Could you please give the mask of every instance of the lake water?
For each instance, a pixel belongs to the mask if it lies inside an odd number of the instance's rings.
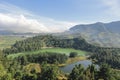
[[[90,64],[91,66],[92,62],[89,60],[82,60],[84,61],[79,61],[65,66],[60,68],[63,72],[68,73],[70,73],[75,66],[76,65],[82,64],[86,69]],[[98,65],[95,66],[98,67]]]

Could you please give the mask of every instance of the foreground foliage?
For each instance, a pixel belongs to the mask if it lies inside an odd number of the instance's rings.
[[[117,71],[113,69],[109,66],[105,64],[101,65],[99,69],[96,69],[94,65],[91,65],[87,68],[85,68],[81,65],[76,65],[73,69],[70,74],[66,74],[59,70],[59,69],[56,65],[52,65],[48,64],[45,62],[41,63],[41,65],[37,63],[38,64],[34,63],[30,63],[22,65],[21,63],[17,62],[17,60],[7,60],[7,59],[2,53],[1,51],[0,53],[0,80],[14,80],[12,79],[17,80],[118,80],[120,79],[119,75],[120,77],[120,71]]]
[[[102,52],[104,53],[100,53],[98,54],[96,53],[92,54],[90,58],[93,58],[91,59],[95,60],[96,63],[101,64],[106,63],[110,65],[111,65],[112,68],[120,69],[120,55],[118,54],[107,52]]]
[[[62,39],[46,35],[48,36],[36,36],[38,37],[29,38],[25,40],[17,42],[10,48],[6,49],[3,50],[4,54],[0,50],[0,80],[119,80],[120,78],[120,71],[118,70],[117,69],[119,69],[120,63],[119,65],[120,58],[119,54],[120,50],[119,48],[104,48],[95,46],[88,43],[83,39],[82,38],[66,39]],[[94,65],[91,65],[87,68],[85,68],[80,65],[76,65],[73,69],[70,74],[67,74],[63,72],[57,67],[59,63],[64,63],[68,58],[68,56],[64,54],[53,53],[45,52],[43,55],[42,53],[38,54],[25,55],[19,56],[13,59],[8,59],[6,56],[13,53],[39,50],[42,48],[46,48],[48,47],[52,47],[69,48],[73,48],[75,49],[89,51],[95,53],[90,57],[95,60],[94,61],[99,63],[100,65],[100,67],[96,69]],[[76,55],[76,53],[71,53],[72,56],[69,57],[75,57]],[[116,68],[116,69],[112,69],[112,68]],[[110,64],[111,66],[111,67],[109,66]]]

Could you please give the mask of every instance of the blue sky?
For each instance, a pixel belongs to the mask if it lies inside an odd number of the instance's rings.
[[[44,31],[49,32],[60,32],[68,29],[72,26],[78,24],[82,24],[98,22],[108,22],[120,20],[120,0],[0,0],[0,17],[3,18],[0,23],[2,27],[1,27],[2,30],[12,28],[14,28],[10,30],[16,31],[20,31],[19,30],[25,27],[26,30],[20,30],[26,32],[31,31],[36,32],[40,32]],[[4,27],[3,26],[7,25],[3,23],[4,21],[8,22],[8,26]],[[18,22],[19,24],[19,26],[17,26],[18,30],[16,28],[15,30],[15,24],[16,26]],[[9,25],[12,23],[12,24],[10,27]],[[6,17],[6,21],[5,19]],[[13,25],[14,27],[12,27]],[[12,16],[14,17],[11,17]],[[28,27],[29,26],[31,27]]]

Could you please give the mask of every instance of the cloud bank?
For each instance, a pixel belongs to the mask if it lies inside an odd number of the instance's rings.
[[[40,33],[45,32],[61,32],[66,30],[72,26],[78,24],[76,23],[64,21],[59,21],[49,18],[39,16],[35,15],[31,12],[24,9],[22,9],[18,7],[11,4],[6,3],[2,3],[1,5],[0,3],[0,30],[7,30],[15,32],[19,32],[23,33],[28,32]]]

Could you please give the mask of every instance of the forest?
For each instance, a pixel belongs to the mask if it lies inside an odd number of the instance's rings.
[[[81,37],[77,38],[70,39],[55,37],[57,36],[48,35],[44,35],[42,36],[36,36],[31,38],[25,39],[21,41],[16,41],[16,43],[11,46],[11,48],[4,49],[3,51],[0,51],[0,80],[43,80],[119,80],[120,78],[120,70],[119,72],[120,66],[120,57],[119,52],[120,54],[120,49],[118,48],[107,48],[103,47],[95,46],[86,42],[86,40]],[[85,68],[81,65],[76,65],[70,73],[65,73],[59,69],[59,68],[58,64],[62,64],[66,62],[69,58],[73,58],[78,56],[77,53],[73,52],[70,53],[70,55],[63,54],[57,53],[47,52],[36,54],[28,54],[16,57],[13,59],[6,57],[11,54],[16,54],[19,52],[23,52],[40,50],[43,48],[53,48],[51,47],[69,48],[73,48],[79,50],[83,50],[89,52],[90,52],[88,59],[92,59],[93,63],[86,68]],[[99,65],[99,69],[96,69],[94,63]]]
[[[17,41],[16,43],[11,46],[11,48],[4,49],[3,51],[5,54],[9,54],[21,52],[28,51],[33,51],[38,50],[42,48],[56,47],[67,48],[72,48],[76,49],[83,50],[90,52],[96,53],[107,52],[105,51],[110,52],[117,54],[119,54],[120,50],[120,48],[116,48],[104,47],[95,46],[86,42],[86,40],[81,37],[71,39],[67,38],[69,39],[60,38],[55,36],[49,35],[42,35],[40,36],[36,36],[31,38],[27,38],[27,39],[21,41]]]
[[[90,65],[89,67],[85,69],[82,65],[76,65],[73,69],[70,74],[65,74],[64,72],[60,71],[60,69],[56,66],[58,65],[51,65],[46,62],[40,63],[42,64],[36,63],[25,63],[25,61],[23,58],[23,64],[21,64],[21,63],[14,60],[9,60],[5,58],[3,53],[1,51],[0,53],[0,61],[1,59],[0,66],[0,72],[1,70],[0,80],[14,80],[12,79],[17,80],[119,80],[120,78],[119,76],[120,72],[118,72],[112,69],[109,65],[105,64],[103,64],[101,65],[99,70],[96,69],[94,65]]]

